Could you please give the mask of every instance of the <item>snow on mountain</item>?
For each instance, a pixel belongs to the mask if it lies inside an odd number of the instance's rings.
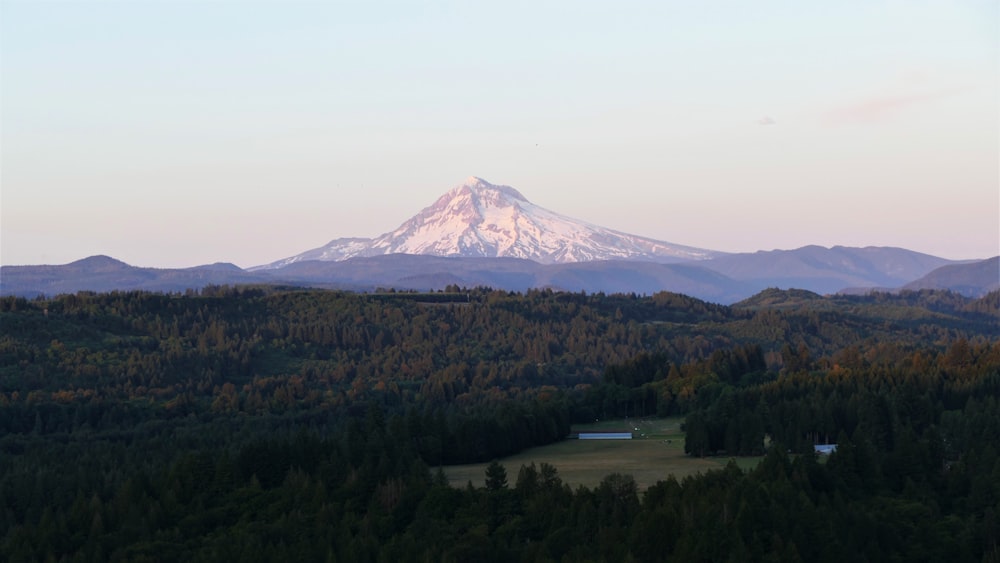
[[[253,269],[275,269],[306,260],[339,261],[355,257],[366,257],[389,254],[407,254],[476,257],[511,257],[528,259],[544,264],[626,259],[665,262],[708,259],[718,256],[718,252],[673,244],[604,228],[558,214],[531,203],[517,190],[509,186],[494,185],[474,175],[394,230],[372,239],[356,238],[336,239],[324,246]]]

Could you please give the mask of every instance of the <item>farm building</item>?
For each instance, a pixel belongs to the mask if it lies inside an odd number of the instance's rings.
[[[632,439],[632,433],[628,432],[581,432],[578,437],[582,440],[628,440]]]

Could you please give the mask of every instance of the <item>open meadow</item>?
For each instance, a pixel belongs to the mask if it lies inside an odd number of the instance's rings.
[[[523,465],[547,463],[556,467],[562,480],[574,489],[579,486],[596,487],[604,477],[612,473],[630,474],[641,491],[672,474],[678,479],[725,466],[730,457],[699,458],[687,456],[684,452],[684,434],[680,428],[684,417],[671,417],[600,421],[571,427],[573,436],[580,432],[633,432],[633,440],[579,440],[574,437],[554,444],[533,448],[499,460],[507,470],[509,487],[516,483],[519,468]],[[488,463],[445,466],[444,471],[452,486],[463,487],[470,481],[477,487],[484,487],[484,473]],[[760,457],[736,458],[738,465],[744,469],[755,467]]]

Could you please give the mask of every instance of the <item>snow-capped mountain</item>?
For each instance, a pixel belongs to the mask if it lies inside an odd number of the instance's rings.
[[[531,203],[519,192],[510,186],[494,185],[478,177],[470,177],[466,182],[454,188],[396,229],[372,239],[358,238],[336,239],[324,246],[253,269],[276,269],[298,262],[310,260],[333,261],[389,254],[406,254],[475,257],[509,257],[529,259],[543,264],[611,260],[643,260],[665,262],[710,259],[722,253],[650,239],[604,228],[558,214]]]

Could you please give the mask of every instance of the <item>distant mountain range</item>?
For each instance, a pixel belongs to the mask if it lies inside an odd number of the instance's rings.
[[[735,303],[769,287],[802,289],[821,294],[904,289],[947,289],[975,297],[1000,288],[1000,257],[974,262],[958,262],[898,248],[878,247],[853,248],[808,246],[798,249],[729,254],[640,237],[577,221],[536,206],[511,187],[494,185],[474,176],[390,233],[371,239],[337,239],[322,247],[246,271],[226,262],[183,269],[137,268],[106,256],[95,256],[60,266],[0,266],[0,295],[50,295],[80,291],[143,290],[175,292],[212,285],[279,284],[370,291],[378,288],[426,291],[452,286],[486,286],[518,292],[537,287],[571,291],[649,294],[667,290],[718,303]]]
[[[94,256],[63,265],[13,266],[0,266],[0,294],[31,296],[42,294],[51,295],[81,291],[143,290],[173,292],[199,288],[210,285],[261,283],[262,279],[232,264],[220,263],[183,269],[163,269],[135,267],[108,256]]]
[[[64,265],[50,266],[0,266],[0,294],[32,297],[82,291],[140,290],[175,292],[212,285],[258,284],[318,287],[370,292],[379,288],[422,291],[442,289],[449,285],[464,287],[486,286],[513,291],[541,288],[573,291],[650,294],[663,290],[681,293],[716,303],[732,304],[770,287],[797,288],[823,294],[850,287],[852,293],[906,289],[949,289],[975,298],[1000,288],[1000,258],[960,264],[949,263],[924,273],[919,270],[911,281],[886,284],[886,280],[900,280],[873,266],[869,274],[816,266],[835,257],[870,260],[874,250],[901,260],[915,260],[919,265],[927,256],[901,249],[835,248],[806,247],[801,249],[728,256],[718,264],[716,260],[666,264],[638,261],[602,261],[547,265],[524,259],[443,257],[400,254],[350,259],[337,262],[303,261],[275,270],[245,271],[231,264],[217,264],[181,269],[160,269],[135,267],[105,256],[96,256]],[[730,276],[719,270],[733,269],[733,258],[741,258],[741,270]]]

